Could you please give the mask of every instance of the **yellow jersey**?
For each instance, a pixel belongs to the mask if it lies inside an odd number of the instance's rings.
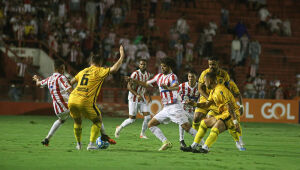
[[[221,69],[218,70],[220,71],[218,71],[216,76],[217,80],[217,81],[219,84],[223,84],[227,86],[230,80],[230,76],[229,75],[225,70]],[[211,71],[210,70],[209,68],[205,70],[201,73],[201,74],[199,78],[199,84],[205,84],[205,82],[204,78],[207,73]],[[209,95],[210,90],[207,88],[206,87],[206,91]]]
[[[230,91],[234,94],[232,95],[239,95],[240,93],[240,92],[237,86],[234,81],[230,80],[229,83],[229,87]]]
[[[89,105],[93,105],[96,101],[102,85],[104,80],[109,74],[110,68],[99,67],[95,66],[91,66],[87,68],[86,68],[78,73],[75,77],[76,80],[78,84],[77,85],[70,95],[69,99],[69,103],[85,104]]]
[[[233,95],[226,86],[222,84],[218,84],[210,93],[209,96],[208,101],[213,101],[218,108],[219,114],[222,114],[222,112],[227,111],[229,111],[229,108],[226,107],[226,104],[231,103],[233,106],[234,111],[238,110],[239,108],[240,107],[236,104],[235,99]]]

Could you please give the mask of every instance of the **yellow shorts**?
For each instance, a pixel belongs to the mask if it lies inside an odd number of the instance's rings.
[[[222,114],[214,116],[217,120],[222,120],[225,124],[227,129],[234,129],[235,127],[233,123],[233,119],[232,119],[230,114],[229,111],[224,111]],[[240,122],[240,114],[239,110],[235,110],[235,112],[237,116],[237,121]]]
[[[68,106],[70,110],[70,114],[73,119],[85,117],[91,120],[93,120],[101,117],[101,113],[99,109],[95,104],[91,106],[90,104],[89,106],[85,105],[72,103],[69,103]]]
[[[210,107],[206,108],[198,108],[198,106],[195,110],[195,112],[199,112],[204,114],[207,115],[209,111],[212,111],[218,113],[218,107],[215,105],[211,105]],[[202,103],[207,102],[207,99],[203,96],[201,96],[198,103]]]

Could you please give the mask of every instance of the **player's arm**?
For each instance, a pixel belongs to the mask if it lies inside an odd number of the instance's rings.
[[[161,85],[164,89],[172,91],[176,91],[179,90],[179,86],[178,83],[174,83],[172,86],[168,87],[169,86],[162,84],[164,85]]]
[[[210,101],[199,103],[196,102],[191,100],[189,100],[186,102],[189,106],[190,105],[194,107],[203,108],[207,108],[211,105],[214,104],[214,101]]]
[[[141,99],[143,97],[137,93],[132,87],[131,85],[133,84],[129,82],[127,84],[127,88],[130,92],[136,96],[137,96],[138,99]]]
[[[75,77],[71,79],[73,80],[70,81],[70,84],[73,86],[76,82],[77,84],[77,79]]]
[[[209,95],[205,90],[206,88],[205,84],[201,83],[198,84],[198,89],[199,93],[207,99],[208,99]]]
[[[240,107],[240,115],[242,116],[244,112],[244,109],[242,95],[240,93],[238,95],[239,103],[237,103]]]
[[[127,81],[129,83],[133,83],[147,88],[148,87],[152,87],[150,85],[145,82],[134,79],[128,76],[126,76],[124,77],[125,81]]]
[[[237,132],[240,132],[239,123],[238,122],[236,113],[234,111],[234,107],[232,103],[230,102],[229,101],[226,105],[226,107],[227,107],[229,112],[232,117],[233,121],[233,123]]]
[[[109,74],[110,73],[114,73],[118,71],[122,64],[125,57],[124,49],[122,45],[121,44],[119,51],[120,49],[120,57],[118,61],[111,67],[110,68]]]

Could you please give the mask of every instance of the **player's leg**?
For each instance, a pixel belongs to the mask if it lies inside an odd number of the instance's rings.
[[[121,125],[119,126],[117,126],[115,133],[115,137],[118,138],[122,129],[131,124],[135,122],[136,118],[136,116],[138,108],[138,103],[130,101],[129,101],[128,105],[129,109],[129,118],[123,121]]]
[[[210,147],[211,147],[213,143],[215,143],[218,137],[218,135],[226,130],[226,126],[223,120],[219,119],[214,125],[211,130],[209,135],[205,142],[206,143],[202,146],[203,152],[203,153],[207,153],[208,152]]]
[[[66,120],[69,116],[69,110],[64,112],[63,112],[59,114],[57,114],[58,119],[54,122],[51,128],[48,133],[48,134],[45,138],[41,143],[46,146],[48,146],[50,141],[50,138],[54,135],[57,130]]]
[[[206,119],[201,121],[200,126],[196,135],[194,139],[194,140],[193,144],[189,147],[185,148],[181,148],[181,150],[186,151],[193,151],[202,144],[200,142],[202,141],[204,136],[205,136],[207,129],[208,128],[209,128],[213,127],[216,122],[216,119],[213,117],[210,118]]]
[[[179,125],[179,136],[180,146],[182,147],[186,147],[186,145],[184,139],[184,133],[185,131],[181,125]],[[188,113],[188,120],[190,124],[193,122],[193,118],[194,116],[193,111],[192,113]]]
[[[198,106],[195,110],[193,121],[192,126],[194,129],[198,131],[200,125],[201,119],[202,121],[203,117],[204,119],[209,110],[206,108],[198,108]],[[198,102],[200,103],[205,102],[208,100],[203,96],[201,96]]]
[[[145,133],[146,131],[148,126],[148,122],[152,119],[151,118],[148,106],[147,104],[141,104],[140,111],[144,116],[143,124],[142,125],[142,129],[140,134],[140,138],[147,139],[149,138],[145,135]]]
[[[89,119],[93,122],[90,133],[90,143],[88,145],[87,150],[91,150],[98,149],[97,145],[96,144],[96,140],[99,136],[101,127],[102,125],[102,118],[100,110],[94,104],[93,107],[86,107],[85,110],[85,114],[86,114],[88,119]]]
[[[167,139],[163,133],[160,128],[156,127],[162,122],[166,122],[167,124],[168,119],[166,106],[149,121],[148,126],[149,130],[164,144],[159,148],[159,151],[165,150],[172,147],[172,145]]]
[[[68,106],[70,110],[70,114],[71,116],[74,120],[74,135],[77,142],[76,150],[77,149],[81,149],[81,142],[82,128],[81,123],[82,125],[81,113],[78,105],[70,103],[69,102]]]
[[[102,123],[100,131],[101,136],[101,140],[106,141],[107,141],[111,144],[116,144],[116,141],[115,140],[110,138],[107,134],[105,130],[104,124],[102,120]]]

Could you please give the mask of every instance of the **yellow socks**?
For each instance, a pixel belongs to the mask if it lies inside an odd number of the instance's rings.
[[[81,141],[81,137],[82,131],[81,124],[74,123],[74,133],[77,143],[80,143]]]
[[[198,131],[200,124],[200,122],[197,122],[197,123],[193,121],[192,124],[193,129],[194,129]]]
[[[90,137],[90,142],[94,143],[99,136],[101,125],[101,123],[99,122],[97,122],[93,124],[91,128]]]
[[[212,128],[210,134],[205,142],[205,145],[209,147],[210,148],[212,144],[216,141],[219,134],[219,130],[216,128]]]
[[[207,130],[207,127],[203,119],[200,124],[200,129],[198,124],[198,131],[194,139],[194,142],[199,144],[202,139],[204,136]]]

